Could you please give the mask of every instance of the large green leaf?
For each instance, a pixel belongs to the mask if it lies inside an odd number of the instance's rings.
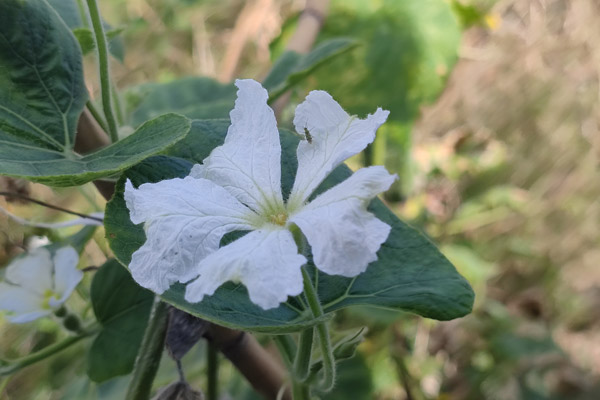
[[[444,87],[448,75],[457,58],[460,41],[460,27],[447,0],[386,0],[375,2],[367,2],[360,0],[333,0],[330,13],[318,39],[325,40],[343,35],[362,41],[364,46],[337,58],[316,73],[311,86],[328,91],[353,114],[364,115],[373,111],[374,104],[391,111],[390,119],[410,123],[418,114],[420,106],[434,100]]]
[[[218,118],[228,118],[235,101],[237,88],[232,84],[223,84],[206,77],[187,77],[162,84],[158,83],[145,84],[130,90],[129,97],[140,97],[141,99],[131,116],[131,125],[136,126],[150,119],[167,112],[176,112],[193,119]]]
[[[81,51],[72,34],[53,9],[44,0],[5,0],[0,3],[0,115],[0,174],[24,178],[37,182],[58,186],[79,185],[94,179],[111,175],[124,169],[149,156],[157,153],[184,137],[189,130],[190,122],[184,117],[174,114],[162,116],[142,126],[128,138],[93,153],[82,156],[73,151],[77,122],[87,99],[82,70]]]
[[[270,101],[272,101],[307,77],[320,67],[331,61],[337,57],[357,47],[358,42],[354,40],[345,38],[337,38],[322,42],[314,48],[310,53],[304,55],[293,51],[287,51],[280,56],[263,82],[263,86],[269,91],[270,97]]]
[[[87,371],[88,376],[95,382],[102,382],[116,376],[128,374],[132,370],[145,329],[154,297],[152,293],[142,288],[135,283],[128,271],[115,260],[108,260],[95,274],[91,287],[91,301],[98,322],[101,326],[101,330],[94,340],[89,351]]]
[[[474,294],[468,283],[428,239],[401,221],[378,200],[374,200],[369,207],[379,218],[392,226],[392,232],[378,254],[379,260],[369,265],[366,272],[353,279],[319,273],[318,294],[327,313],[347,306],[360,304],[409,311],[430,318],[446,320],[463,316],[471,310]],[[161,296],[164,300],[194,315],[229,327],[266,332],[282,332],[299,330],[316,322],[295,298],[277,308],[265,311],[250,302],[244,286],[228,282],[217,290],[215,294],[196,304],[187,303],[184,299],[184,285],[178,283]],[[125,265],[129,264],[132,254],[146,241],[142,225],[132,225],[123,197],[124,179],[131,179],[134,185],[187,175],[192,164],[178,158],[162,157],[153,157],[126,171],[118,183],[115,196],[106,207],[105,227],[109,243],[117,259]],[[180,155],[194,162],[201,160],[216,146],[222,143],[229,123],[228,119],[207,121],[194,121],[191,132],[180,145],[171,149],[170,153],[174,155],[178,148],[186,149]],[[285,196],[291,189],[297,165],[294,151],[299,140],[289,132],[282,131],[282,186]],[[345,166],[341,166],[334,171],[316,192],[321,192],[327,188],[347,178],[352,172]],[[309,261],[309,270],[314,271],[314,267]]]

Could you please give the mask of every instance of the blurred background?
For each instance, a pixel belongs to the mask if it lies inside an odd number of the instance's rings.
[[[376,142],[350,165],[383,164],[402,178],[384,197],[396,214],[431,237],[477,291],[473,314],[459,320],[438,322],[389,311],[357,308],[341,312],[334,322],[342,330],[366,325],[370,327],[357,357],[343,363],[337,389],[325,399],[600,399],[600,190],[598,168],[600,153],[600,0],[332,0],[316,43],[338,37],[353,38],[360,45],[326,63],[295,88],[280,115],[280,124],[289,127],[294,108],[311,89],[327,89],[346,110],[362,117],[380,106],[391,111],[390,121],[379,130]],[[157,82],[171,87],[173,97],[193,98],[193,85],[177,83],[183,77],[202,76],[226,84],[237,78],[264,78],[292,35],[305,4],[298,0],[102,0],[100,6],[116,37],[112,45],[115,83],[120,92],[122,117],[133,128],[144,111]],[[115,398],[123,383],[119,378],[94,388],[81,369],[80,346],[0,383],[0,399]],[[93,186],[57,190],[1,177],[0,190],[18,191],[84,213],[104,208]],[[59,332],[52,320],[28,326],[8,325],[0,320],[1,354],[9,358],[52,342]],[[5,265],[35,235],[49,235],[47,231],[23,227],[0,215],[0,264]],[[223,398],[254,398],[242,378],[223,361],[221,372]],[[0,199],[1,206],[23,217],[47,221],[66,219],[59,213],[25,203]],[[191,384],[203,388],[203,346],[183,359]],[[88,265],[99,265],[107,251],[101,231],[85,251]],[[91,94],[98,92],[94,55],[86,55],[86,76]],[[168,359],[156,384],[167,384],[176,374]],[[210,111],[212,117],[231,110],[234,98],[224,97],[222,111]],[[173,110],[206,118],[206,109]],[[72,305],[83,310],[87,293]]]

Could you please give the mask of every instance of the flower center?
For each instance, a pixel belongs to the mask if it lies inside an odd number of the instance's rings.
[[[48,289],[44,292],[43,297],[42,308],[45,309],[51,309],[51,307],[49,303],[51,298],[55,297],[55,293],[52,290]]]
[[[287,221],[287,214],[283,212],[280,212],[275,214],[271,214],[269,217],[269,221],[274,224],[282,226],[286,226],[285,225]]]

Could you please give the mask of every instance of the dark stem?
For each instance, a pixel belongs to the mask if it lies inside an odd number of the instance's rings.
[[[286,373],[284,368],[278,363],[273,358],[257,341],[253,336],[247,333],[230,329],[212,323],[206,337],[227,358],[231,361],[258,393],[268,399],[277,399],[278,393],[285,384],[286,378]],[[290,389],[286,389],[281,399],[286,400],[292,400]]]
[[[146,330],[139,350],[134,369],[132,379],[129,385],[125,400],[146,400],[150,398],[152,384],[156,375],[162,355],[164,347],[168,324],[168,306],[157,297],[154,302]]]
[[[0,196],[18,198],[24,200],[52,209],[74,215],[84,218],[94,220],[99,222],[103,222],[103,219],[70,210],[32,198],[28,196],[17,193],[7,192],[0,191]]]
[[[219,367],[218,352],[216,348],[212,343],[208,343],[207,360],[207,400],[218,400],[218,377]]]

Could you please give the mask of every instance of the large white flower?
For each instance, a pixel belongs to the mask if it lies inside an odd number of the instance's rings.
[[[65,302],[83,277],[83,272],[77,269],[79,257],[77,252],[73,247],[67,246],[56,250],[53,257],[47,248],[41,247],[14,260],[5,270],[4,282],[0,282],[0,309],[8,311],[8,321],[15,323],[25,323],[50,314]]]
[[[366,210],[369,201],[378,194],[388,189],[396,177],[379,166],[360,169],[348,179],[308,202],[309,197],[330,172],[345,160],[361,151],[374,140],[376,130],[387,118],[389,112],[379,109],[364,120],[348,115],[327,92],[314,91],[297,107],[294,122],[297,132],[303,135],[308,131],[310,140],[301,141],[297,149],[298,169],[294,185],[288,200],[284,201],[281,189],[281,147],[274,113],[267,105],[268,93],[254,80],[237,80],[236,85],[239,89],[235,107],[230,114],[231,122],[224,144],[214,149],[201,165],[195,165],[188,177],[143,184],[136,190],[128,180],[125,189],[125,198],[132,222],[138,224],[144,222],[147,240],[143,246],[134,253],[129,267],[134,278],[139,284],[160,294],[177,281],[184,283],[196,279],[187,285],[185,297],[188,302],[199,302],[226,281],[241,282],[248,288],[250,299],[264,309],[276,307],[290,296],[301,294],[303,288],[301,267],[307,260],[298,250],[293,234],[299,227],[311,246],[315,265],[325,273],[352,277],[364,272],[368,264],[377,259],[376,253],[392,229]],[[231,231],[251,231],[244,236],[220,248],[222,237]]]

